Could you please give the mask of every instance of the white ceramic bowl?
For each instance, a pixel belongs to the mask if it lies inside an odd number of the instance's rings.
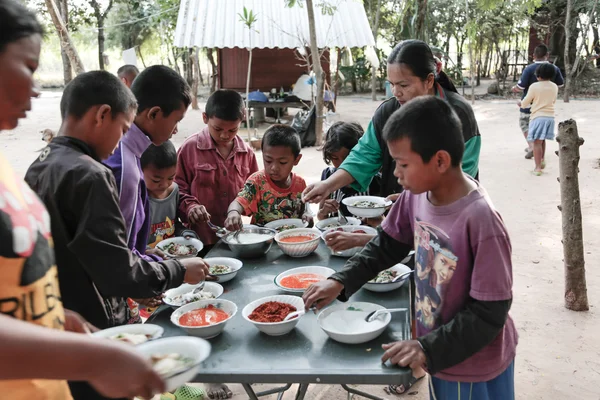
[[[179,295],[189,293],[196,289],[201,283],[196,284],[194,285],[185,283],[180,286],[169,290],[164,293],[163,303],[168,305],[175,309],[176,309],[186,304],[175,303],[172,298]],[[218,283],[206,281],[204,286],[203,291],[209,292],[213,294],[215,298],[220,297],[224,291],[223,287]]]
[[[410,275],[403,279],[396,282],[390,283],[367,283],[362,287],[367,290],[375,292],[387,292],[395,290],[399,288],[409,279]],[[403,264],[399,263],[390,268],[388,268],[397,271],[399,275],[411,271],[411,268]]]
[[[308,226],[308,221],[304,221],[301,219],[282,219],[274,221],[268,223],[263,226],[266,228],[275,229],[278,233],[281,232],[279,228],[285,225],[295,226],[293,227],[296,228],[304,228]]]
[[[319,315],[317,320],[322,330],[332,339],[339,342],[349,344],[356,344],[368,342],[378,337],[387,327],[391,320],[391,315],[388,313],[372,322],[367,323],[365,319],[369,313],[385,308],[377,304],[362,302],[353,302],[351,303],[338,304],[324,309]]]
[[[176,237],[166,239],[158,243],[156,247],[165,253],[167,257],[172,258],[183,258],[194,257],[204,248],[203,243],[199,240],[194,238]],[[176,243],[182,245],[193,245],[196,249],[196,253],[188,255],[182,256],[177,256],[169,254],[164,248],[171,243]]]
[[[123,334],[131,334],[150,335],[151,337],[148,341],[157,339],[161,337],[164,333],[164,329],[160,326],[152,324],[129,324],[105,329],[92,333],[95,337],[110,339],[116,335]]]
[[[374,218],[383,215],[386,210],[386,208],[392,205],[392,201],[386,201],[386,199],[382,197],[372,196],[354,196],[350,197],[347,197],[342,200],[342,203],[346,205],[349,211],[354,215],[363,218]],[[368,208],[364,207],[357,207],[353,205],[357,203],[363,201],[369,201],[377,204],[377,206]]]
[[[336,272],[332,269],[327,267],[317,266],[307,266],[305,267],[300,267],[291,269],[281,273],[274,278],[274,282],[277,287],[286,292],[296,294],[302,294],[307,289],[297,289],[289,288],[282,286],[281,281],[284,278],[292,275],[301,274],[314,274],[323,276],[325,279]]]
[[[316,223],[315,227],[321,231],[325,231],[332,228],[336,228],[340,226],[342,226],[338,224],[338,217],[331,217],[333,218],[328,218],[320,221]],[[354,226],[361,225],[361,221],[357,218],[351,217],[346,217],[347,221],[348,219],[348,224],[343,226]],[[333,225],[331,224],[335,224],[335,226],[327,227],[329,225]]]
[[[312,228],[299,228],[295,229],[292,229],[281,232],[275,235],[275,240],[285,255],[298,258],[308,256],[316,250],[319,244],[319,240],[321,233],[318,229]],[[305,242],[293,243],[281,242],[281,239],[293,236],[312,236],[314,239]]]
[[[211,258],[205,258],[204,260],[209,266],[220,265],[225,265],[231,268],[231,272],[224,274],[213,275],[217,278],[217,282],[222,283],[232,280],[237,274],[243,265],[242,261],[234,258],[222,257],[215,257]]]
[[[327,235],[333,232],[340,231],[349,232],[362,231],[366,234],[377,235],[377,230],[374,228],[368,226],[364,226],[344,226],[336,228],[332,228],[327,230],[323,232],[322,237],[323,241],[327,244]],[[330,248],[332,255],[343,257],[351,257],[360,251],[363,247],[359,247],[361,246],[335,252]]]
[[[285,322],[279,322],[269,323],[257,322],[249,319],[249,315],[259,306],[267,302],[274,301],[291,305],[295,307],[297,311],[304,310],[304,303],[301,297],[288,295],[278,295],[274,296],[269,296],[254,301],[245,306],[242,312],[242,316],[256,327],[260,331],[270,336],[279,336],[284,335],[293,330],[300,320],[300,316]]]
[[[233,302],[222,299],[214,299],[212,300],[202,300],[188,304],[179,308],[172,313],[171,318],[171,322],[175,325],[182,328],[190,335],[208,339],[218,336],[224,329],[227,322],[233,318],[237,312],[237,307]],[[179,320],[182,315],[190,311],[198,309],[206,308],[210,305],[212,305],[223,310],[230,316],[227,320],[208,326],[187,326],[179,324]]]
[[[161,339],[143,344],[135,348],[145,357],[150,359],[152,355],[160,355],[176,353],[181,354],[193,360],[193,365],[188,369],[166,379],[166,390],[171,392],[188,382],[192,381],[199,371],[202,363],[210,354],[211,348],[210,343],[205,340],[193,337],[179,336],[181,337],[172,337]]]

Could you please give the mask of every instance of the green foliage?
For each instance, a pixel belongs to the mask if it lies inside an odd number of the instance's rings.
[[[248,29],[253,30],[253,26],[257,21],[257,14],[254,14],[253,10],[248,11],[246,7],[244,7],[243,10],[243,15],[239,13],[237,14],[240,18],[240,22],[242,22]]]

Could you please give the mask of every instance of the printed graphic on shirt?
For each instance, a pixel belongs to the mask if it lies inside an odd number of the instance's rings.
[[[415,249],[416,292],[415,296],[416,316],[417,321],[427,330],[433,329],[440,325],[441,317],[441,312],[444,306],[444,299],[446,290],[456,270],[458,258],[454,255],[451,243],[447,234],[440,229],[433,225],[417,220],[415,224],[414,235]]]
[[[157,223],[151,225],[150,229],[150,233],[149,237],[154,237],[155,239],[153,243],[149,243],[149,246],[153,248],[159,243],[164,240],[175,236],[175,224],[173,220],[167,216],[165,221]]]

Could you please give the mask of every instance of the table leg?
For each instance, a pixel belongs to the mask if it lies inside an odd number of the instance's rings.
[[[244,383],[242,385],[244,389],[249,397],[249,400],[259,400],[256,394],[250,384]]]
[[[295,399],[298,400],[304,400],[309,384],[299,384],[299,386]]]
[[[260,392],[256,394],[257,397],[261,397],[269,395],[278,393],[282,394],[286,391],[291,388],[292,384],[291,383],[284,386],[275,388]]]
[[[360,391],[356,389],[351,388],[345,384],[341,384],[342,388],[347,391],[349,395],[356,395],[364,397],[373,400],[386,400],[384,399],[371,394]],[[353,398],[349,396],[348,398],[350,399]]]

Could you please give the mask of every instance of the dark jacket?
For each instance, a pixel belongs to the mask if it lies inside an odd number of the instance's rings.
[[[62,299],[65,307],[78,312],[99,329],[127,323],[128,310],[125,297],[146,298],[156,296],[170,288],[179,286],[183,281],[186,269],[177,261],[149,262],[133,255],[127,247],[125,227],[119,204],[118,193],[114,177],[110,169],[100,163],[93,151],[81,140],[60,136],[44,149],[28,170],[25,179],[28,184],[40,197],[46,206],[50,215]]]

